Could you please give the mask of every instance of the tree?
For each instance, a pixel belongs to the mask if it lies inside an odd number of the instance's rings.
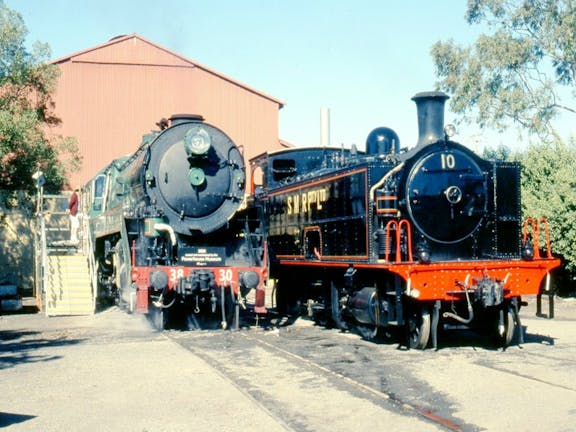
[[[519,156],[523,166],[522,179],[522,200],[523,214],[535,217],[543,216],[547,218],[550,228],[550,237],[554,253],[563,256],[566,270],[572,274],[576,273],[576,223],[576,179],[574,175],[574,166],[576,166],[576,140],[572,138],[567,145],[559,141],[529,146],[528,150]],[[545,241],[543,236],[541,242]]]
[[[561,97],[567,95],[571,102],[576,94],[576,5],[573,0],[468,0],[466,18],[469,24],[485,24],[492,34],[482,34],[471,47],[462,47],[451,41],[434,43],[431,52],[439,80],[438,87],[451,95],[450,108],[454,113],[462,115],[464,121],[474,121],[482,128],[490,127],[502,131],[512,123],[546,142],[559,137],[553,122],[563,112],[571,116],[576,114],[576,106],[571,106],[562,101]]]
[[[505,161],[510,160],[511,156],[511,152],[510,148],[504,145],[500,145],[496,147],[486,147],[483,149],[482,156],[484,159],[493,160]]]
[[[0,172],[0,188],[13,193],[18,190],[33,191],[35,186],[32,176],[38,169],[42,170],[47,180],[46,188],[50,191],[58,191],[65,182],[67,172],[76,169],[80,162],[79,155],[75,139],[50,134],[51,127],[58,125],[60,121],[53,113],[54,104],[51,95],[55,88],[59,71],[57,67],[46,62],[50,54],[49,45],[36,43],[30,53],[25,47],[25,38],[28,32],[20,14],[10,9],[0,0],[0,164],[3,168]],[[61,162],[66,160],[67,165]]]

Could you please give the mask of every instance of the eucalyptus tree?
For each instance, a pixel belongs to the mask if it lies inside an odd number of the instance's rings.
[[[433,45],[431,52],[439,80],[438,87],[451,95],[450,107],[453,112],[461,115],[463,120],[475,123],[482,128],[489,128],[501,131],[512,125],[517,126],[530,136],[536,136],[541,140],[550,141],[559,137],[555,121],[562,114],[576,120],[576,8],[575,0],[469,0],[465,19],[472,25],[480,25],[484,31],[471,46],[462,46],[453,41],[439,41]]]
[[[571,138],[562,137],[558,130],[559,118],[576,125],[576,2],[572,0],[469,0],[465,18],[470,25],[479,25],[482,32],[470,46],[462,46],[452,40],[435,42],[431,51],[438,79],[438,88],[450,94],[450,108],[464,123],[474,123],[482,129],[501,132],[514,126],[528,145],[515,155],[499,150],[487,152],[492,158],[519,158],[523,162],[522,183],[523,212],[525,216],[545,216],[550,224],[554,252],[565,257],[566,270],[576,274],[576,176],[573,171],[576,164],[576,147],[573,128]]]

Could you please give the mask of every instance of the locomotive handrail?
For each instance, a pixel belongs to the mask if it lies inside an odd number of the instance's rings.
[[[403,167],[404,166],[404,162],[402,162],[395,167],[393,168],[389,171],[376,183],[370,188],[369,195],[370,202],[373,203],[375,198],[375,194],[376,190],[380,188],[386,181],[388,179],[393,175],[400,171]]]
[[[413,261],[412,252],[411,228],[410,222],[406,219],[402,219],[399,223],[400,233],[404,224],[405,226],[405,230],[406,230],[405,234],[407,238],[407,258],[409,262]]]
[[[528,231],[529,228],[532,228],[533,248],[534,257],[539,259],[539,227],[537,221],[532,218],[533,217],[528,217],[524,222],[522,230],[522,245],[525,246],[528,239],[529,232]]]
[[[546,217],[545,216],[541,216],[539,220],[539,223],[543,223],[545,231],[546,247],[547,254],[547,258],[552,258],[551,247],[550,234],[548,221]]]
[[[401,242],[402,238],[402,227],[406,228],[405,229],[405,235],[407,239],[407,255],[406,257],[409,262],[413,261],[412,250],[411,231],[411,227],[410,223],[407,219],[403,219],[399,221],[395,220],[390,220],[387,224],[385,230],[386,239],[385,254],[385,261],[389,261],[390,247],[390,230],[394,225],[396,229],[396,257],[395,262],[398,263],[402,262]]]
[[[546,243],[546,252],[547,258],[552,258],[549,226],[547,218],[545,216],[541,216],[538,220],[529,216],[524,222],[522,230],[522,243],[525,247],[529,233],[529,228],[532,229],[533,246],[534,258],[538,259],[541,258],[540,253],[540,241],[541,227],[541,223],[544,227]]]

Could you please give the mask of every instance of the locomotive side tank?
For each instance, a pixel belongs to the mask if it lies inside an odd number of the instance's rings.
[[[284,313],[296,313],[303,303],[319,322],[336,324],[343,329],[353,328],[369,339],[375,338],[380,329],[392,326],[405,330],[407,346],[424,349],[430,341],[436,347],[439,328],[469,328],[490,330],[501,346],[509,345],[516,330],[521,341],[521,325],[518,313],[524,296],[541,294],[543,281],[549,284],[550,271],[561,263],[550,254],[550,245],[540,238],[547,230],[546,220],[531,220],[524,226],[521,217],[519,163],[484,160],[466,147],[450,139],[444,128],[444,105],[449,96],[439,92],[422,92],[413,98],[417,105],[419,132],[418,144],[408,151],[401,151],[397,134],[389,128],[377,128],[368,136],[366,152],[320,148],[291,149],[261,156],[252,160],[253,166],[262,169],[263,183],[258,198],[265,205],[272,278],[277,279],[277,305]],[[546,245],[542,253],[539,244]]]
[[[163,327],[171,320],[185,321],[191,328],[198,328],[230,325],[234,312],[250,290],[255,289],[257,300],[253,312],[265,313],[263,291],[267,271],[264,250],[264,237],[258,210],[245,195],[245,163],[240,150],[223,131],[203,121],[202,116],[178,115],[160,122],[161,130],[146,135],[139,149],[133,154],[114,161],[85,186],[84,194],[89,197],[89,207],[86,212],[90,220],[93,278],[100,299],[115,299],[128,310],[151,314],[158,329]]]

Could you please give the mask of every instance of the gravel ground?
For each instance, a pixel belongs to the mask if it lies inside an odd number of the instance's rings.
[[[90,316],[48,318],[27,308],[21,313],[0,316],[0,427],[10,431],[185,431],[326,431],[381,430],[424,431],[451,430],[419,415],[430,411],[462,431],[497,430],[517,431],[538,430],[571,431],[576,423],[574,371],[576,364],[576,299],[556,299],[556,320],[535,318],[535,299],[528,299],[530,305],[521,311],[526,337],[525,345],[503,351],[483,346],[483,340],[464,335],[445,340],[438,351],[400,351],[394,343],[368,343],[355,335],[316,327],[309,321],[297,320],[294,324],[265,331],[259,327],[236,332],[156,332],[141,315],[130,316],[115,308]]]
[[[0,316],[0,426],[12,431],[245,431],[251,429],[270,431],[281,431],[287,429],[232,383],[205,362],[152,329],[142,316],[129,316],[115,308],[93,316],[63,317],[47,318],[41,314],[17,314]]]

